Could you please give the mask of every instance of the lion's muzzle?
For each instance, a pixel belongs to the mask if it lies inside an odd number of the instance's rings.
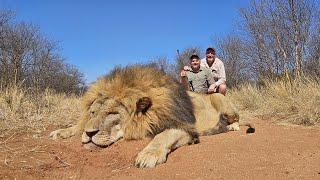
[[[91,119],[93,122],[87,124],[82,135],[82,142],[86,148],[93,149],[91,148],[95,146],[102,147],[107,147],[111,145],[123,137],[123,133],[120,122],[120,115],[118,114],[110,114],[103,118],[103,120],[95,118],[96,119]],[[99,122],[98,126],[91,126],[91,124],[96,125],[96,122]],[[94,127],[99,127],[99,129],[98,129]]]

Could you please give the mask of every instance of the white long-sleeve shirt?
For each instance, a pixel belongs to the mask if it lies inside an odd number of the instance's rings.
[[[226,77],[224,65],[222,61],[218,58],[217,57],[210,68],[208,64],[207,63],[206,58],[202,59],[201,60],[201,66],[207,67],[207,68],[211,69],[213,76],[216,82],[215,81],[216,86],[227,83],[226,82]]]

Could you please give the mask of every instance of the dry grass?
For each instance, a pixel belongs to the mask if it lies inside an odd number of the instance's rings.
[[[78,119],[80,115],[80,98],[75,96],[68,96],[64,94],[58,94],[48,90],[40,94],[36,94],[32,92],[27,93],[27,91],[17,87],[13,87],[4,91],[0,91],[0,160],[0,168],[7,168],[23,170],[27,170],[44,167],[53,162],[58,161],[65,165],[69,165],[57,156],[47,149],[48,143],[44,143],[48,136],[48,130],[56,129],[57,127],[66,127],[75,123]]]
[[[308,79],[310,78],[305,78],[291,82],[280,80],[276,82],[264,81],[265,86],[258,88],[248,84],[243,86],[239,89],[233,90],[229,93],[229,97],[235,102],[240,110],[246,112],[268,119],[273,117],[282,119],[288,122],[301,125],[313,125],[320,122],[320,86],[319,81]]]
[[[238,89],[230,91],[228,95],[243,113],[268,119],[273,117],[280,118],[295,124],[312,125],[320,122],[320,86],[318,81],[306,79],[291,82],[281,81],[275,82],[265,81],[265,86],[259,89],[251,85],[245,85]],[[40,135],[43,132],[51,125],[62,127],[66,127],[75,123],[80,116],[80,98],[76,96],[68,96],[64,94],[60,94],[54,93],[48,90],[41,94],[32,95],[24,90],[14,87],[0,93],[0,137],[3,137],[14,132],[20,132],[25,131]]]
[[[0,137],[5,135],[1,133],[8,133],[12,130],[15,131],[19,130],[19,132],[25,131],[30,132],[34,134],[39,134],[45,131],[48,126],[53,125],[66,126],[70,125],[75,122],[79,118],[80,112],[80,104],[79,97],[73,96],[68,96],[64,94],[57,94],[47,90],[43,94],[32,95],[25,90],[15,87],[13,87],[1,92],[0,93]]]

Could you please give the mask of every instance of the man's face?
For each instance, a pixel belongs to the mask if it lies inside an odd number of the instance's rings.
[[[193,58],[195,59],[190,60],[190,65],[192,69],[196,70],[200,68],[200,59],[199,59]]]
[[[213,52],[210,52],[206,53],[206,60],[210,62],[213,62],[215,58],[215,54]]]

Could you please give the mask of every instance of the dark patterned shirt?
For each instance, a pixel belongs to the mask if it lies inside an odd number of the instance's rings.
[[[214,83],[215,83],[213,76],[210,70],[211,69],[209,69],[205,67],[200,67],[200,70],[197,72],[193,72],[192,69],[189,71],[187,71],[187,76],[190,89],[195,92],[202,93],[207,93],[208,91],[209,86]]]

